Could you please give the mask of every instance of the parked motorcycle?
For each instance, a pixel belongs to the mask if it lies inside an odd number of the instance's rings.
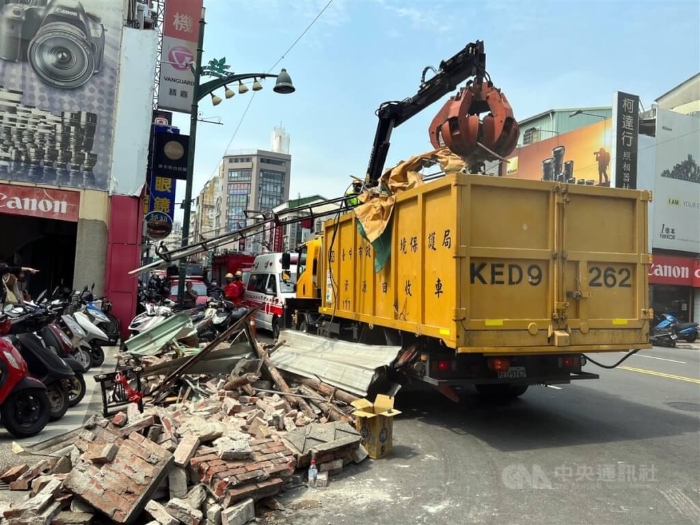
[[[21,355],[8,339],[0,337],[0,420],[7,431],[18,438],[23,438],[35,436],[43,430],[49,421],[50,415],[50,404],[45,385],[39,381],[29,376],[27,365]],[[3,324],[10,321],[2,319]]]
[[[671,329],[679,338],[691,343],[695,342],[697,340],[699,327],[698,323],[687,322],[683,323],[679,322],[676,317],[667,313],[661,314],[656,313],[655,318],[656,323],[655,329]]]
[[[22,334],[9,336],[9,340],[19,352],[26,363],[30,375],[44,384],[50,403],[50,420],[55,421],[62,418],[70,407],[70,399],[64,381],[72,379],[75,375],[71,368],[49,348],[45,347],[42,340],[34,334],[26,333]]]
[[[677,336],[672,329],[654,329],[649,337],[650,343],[654,346],[673,348],[677,347],[676,346]]]
[[[212,341],[247,313],[247,308],[243,307],[238,307],[233,303],[224,299],[216,300],[209,298],[206,311],[203,318],[195,326],[199,340],[203,342],[208,342]]]
[[[70,367],[74,374],[71,378],[63,380],[63,385],[68,393],[69,401],[69,407],[73,407],[79,404],[85,396],[86,390],[86,383],[83,375],[87,371],[83,365],[71,356],[72,342],[64,332],[56,324],[50,324],[42,329],[38,335],[43,341],[46,347],[51,349]]]

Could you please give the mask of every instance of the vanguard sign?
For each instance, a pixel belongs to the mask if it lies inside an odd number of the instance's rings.
[[[194,76],[190,66],[195,62],[199,32],[199,22],[202,15],[203,0],[168,0],[165,7],[163,31],[163,44],[162,51],[163,61],[161,65],[158,98],[158,108],[186,113],[190,113],[193,97]]]

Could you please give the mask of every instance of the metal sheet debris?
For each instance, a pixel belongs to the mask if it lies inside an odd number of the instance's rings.
[[[366,396],[369,388],[381,375],[382,369],[389,366],[397,357],[400,350],[400,346],[390,346],[366,345],[342,341],[321,339],[301,332],[288,330],[282,333],[279,338],[286,340],[286,344],[271,355],[272,363],[281,370],[309,378],[317,378],[331,385],[360,396]]]

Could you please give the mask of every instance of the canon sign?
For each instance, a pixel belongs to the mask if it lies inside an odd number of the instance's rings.
[[[42,188],[0,184],[0,213],[5,214],[35,217],[76,222],[78,218],[80,196],[78,192]]]
[[[652,263],[649,268],[649,282],[652,284],[666,284],[671,285],[700,287],[700,261],[691,258],[675,257],[658,255],[654,255]]]

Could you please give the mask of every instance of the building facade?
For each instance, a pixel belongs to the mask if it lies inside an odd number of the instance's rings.
[[[700,163],[700,112],[677,112],[655,106],[640,116],[639,129],[643,130],[637,138],[637,188],[651,190],[653,197],[649,207],[648,248],[652,255],[652,262],[649,267],[650,307],[661,313],[671,313],[681,321],[700,322]],[[598,108],[602,118],[594,117],[584,126],[551,134],[547,138],[534,133],[526,145],[524,141],[495,171],[501,176],[553,181],[594,186],[611,186],[611,166],[617,161],[612,156],[612,118],[605,118],[605,108]],[[528,130],[538,129],[549,122],[556,129],[556,122],[566,123],[584,115],[569,116],[578,110],[564,110],[558,119],[557,112],[546,112],[523,121],[521,135]],[[692,82],[687,81],[662,96],[668,105],[685,109],[694,108]]]
[[[242,228],[252,223],[252,219],[258,212],[270,210],[288,200],[291,174],[292,155],[262,150],[248,150],[223,157],[221,170],[224,176],[222,183],[223,196],[222,201],[223,207],[221,211],[225,218],[223,228],[229,232]],[[239,245],[239,250],[251,253],[262,253],[264,249],[264,240],[260,238],[248,238]]]
[[[48,69],[42,61],[3,59],[0,64],[0,228],[6,233],[0,241],[0,258],[12,263],[35,267],[41,271],[29,280],[27,288],[32,296],[61,284],[72,288],[95,283],[95,295],[109,292],[119,316],[119,294],[124,290],[129,296],[136,296],[136,281],[127,277],[127,270],[139,264],[141,227],[138,206],[144,185],[143,175],[146,169],[154,87],[152,75],[144,75],[145,70],[155,72],[158,38],[156,27],[158,1],[151,10],[128,0],[80,0],[91,21],[90,35],[66,33],[66,40],[77,40],[75,51],[93,55],[66,65],[66,69]],[[123,276],[122,282],[108,289],[111,274]],[[66,4],[65,9],[69,11],[75,6]],[[84,38],[93,45],[83,46]]]

